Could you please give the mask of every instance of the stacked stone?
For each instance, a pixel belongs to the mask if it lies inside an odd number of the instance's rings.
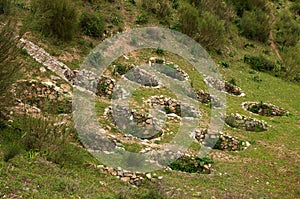
[[[20,42],[24,45],[23,48],[27,51],[30,56],[34,58],[37,62],[43,64],[49,70],[55,73],[65,80],[68,81],[69,81],[74,78],[74,75],[72,71],[66,65],[59,61],[54,57],[52,56],[43,49],[29,41],[26,40],[22,38],[21,37]]]
[[[110,77],[102,75],[102,76],[99,77],[98,81],[98,85],[96,93],[96,95],[103,97],[101,96],[107,97],[112,95],[113,91],[114,87],[115,89],[116,84],[115,80],[110,78]]]
[[[233,114],[227,115],[224,117],[225,123],[232,127],[234,128],[238,128],[243,130],[257,132],[266,131],[268,130],[268,126],[266,122],[265,121],[261,121],[255,118],[252,118],[241,115],[237,113],[235,114],[231,113]]]
[[[229,82],[215,79],[212,77],[207,77],[205,80],[206,83],[217,90],[226,92],[227,93],[237,96],[243,96],[245,95],[241,88],[237,87],[237,86],[230,83]]]
[[[287,111],[283,109],[272,104],[267,103],[255,102],[246,102],[242,104],[242,105],[245,110],[249,111],[253,110],[254,107],[257,107],[258,109],[256,113],[260,115],[267,116],[282,116],[286,114],[287,112]]]
[[[118,113],[116,113],[116,116],[119,118],[125,118],[131,121],[133,121],[142,126],[153,124],[154,120],[152,116],[149,114],[140,113],[133,109],[131,109],[127,107],[118,105],[116,108]],[[113,110],[111,106],[110,106],[106,108],[104,114],[106,118],[115,124],[113,113]],[[115,119],[117,119],[116,117]]]
[[[202,103],[206,104],[210,102],[212,103],[212,106],[217,107],[222,107],[223,105],[219,99],[209,94],[209,93],[202,90],[197,90],[196,93],[197,100]]]
[[[238,151],[247,149],[251,144],[247,141],[245,141],[239,140],[239,139],[229,135],[223,133],[223,132],[219,132],[219,137],[213,148],[215,149],[231,151]],[[200,130],[196,130],[195,133],[195,139],[201,144],[203,144],[205,142],[205,138],[208,133],[208,129],[204,129]]]
[[[156,163],[157,164],[165,167],[169,170],[172,170],[165,164],[169,164],[171,163],[175,160],[182,158],[186,158],[190,160],[190,161],[194,161],[197,156],[191,155],[180,151],[180,150],[164,148],[165,149],[159,150],[155,150],[149,151],[147,152],[151,155],[150,156],[148,161],[152,163]],[[211,173],[212,165],[208,163],[203,165],[202,165],[200,169],[201,169],[200,173]]]
[[[60,87],[56,86],[56,84],[52,82],[39,82],[35,80],[30,80],[32,81],[27,81],[19,82],[17,86],[16,87],[22,89],[21,94],[19,101],[23,102],[25,104],[37,105],[38,107],[43,105],[44,104],[46,100],[55,101],[62,101],[66,99],[65,97],[71,97],[71,88],[68,84],[64,84],[60,85]],[[69,100],[69,103],[71,107],[71,100]]]
[[[140,185],[146,174],[142,172],[133,172],[125,170],[120,167],[117,168],[107,167],[103,165],[97,165],[96,167],[102,171],[107,173],[113,176],[117,176],[116,177],[124,182],[127,182],[133,185],[138,186]]]
[[[175,99],[162,95],[158,96],[152,96],[145,102],[153,106],[164,106],[165,110],[169,111],[169,112],[177,115],[182,117],[183,116],[185,117],[186,115],[192,117],[197,117],[201,116],[201,113],[199,111],[195,110],[194,109],[194,108],[186,104],[182,104]],[[181,112],[184,110],[188,110],[186,111],[188,112],[183,115]]]

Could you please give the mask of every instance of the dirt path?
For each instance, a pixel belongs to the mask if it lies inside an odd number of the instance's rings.
[[[271,10],[270,15],[272,20],[270,26],[269,40],[272,50],[275,52],[277,56],[281,63],[282,61],[283,63],[283,60],[281,56],[279,51],[275,42],[273,31],[274,23],[275,25],[276,19],[274,14]]]

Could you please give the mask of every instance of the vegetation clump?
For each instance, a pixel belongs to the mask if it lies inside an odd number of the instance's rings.
[[[32,6],[35,17],[36,27],[39,30],[46,36],[53,36],[59,39],[66,41],[71,40],[74,36],[77,30],[78,24],[78,11],[74,4],[69,0],[50,0],[52,1],[44,0],[32,0]]]
[[[267,59],[262,56],[249,56],[245,55],[244,58],[244,63],[250,64],[251,68],[258,71],[273,71],[276,67],[276,65],[271,61]]]
[[[199,157],[191,157],[183,156],[178,159],[174,161],[169,165],[171,169],[191,173],[205,173],[210,172],[209,167],[209,165],[213,163],[212,159],[211,159],[208,157],[201,158]]]
[[[97,37],[101,38],[103,34],[105,27],[105,22],[102,16],[98,14],[89,12],[84,12],[81,17],[80,22],[80,24],[81,28],[86,35],[90,36]]]
[[[264,11],[257,9],[259,10],[251,11],[245,11],[240,21],[240,24],[241,34],[250,39],[255,40],[262,42],[266,42],[267,41],[269,37],[270,27],[269,16]]]

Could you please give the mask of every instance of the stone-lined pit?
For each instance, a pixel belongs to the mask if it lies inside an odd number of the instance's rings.
[[[217,80],[212,77],[207,77],[206,79],[205,77],[205,82],[210,86],[216,89],[217,90],[222,91],[235,96],[245,96],[245,94],[242,90],[242,89],[237,86],[230,83],[226,81],[221,80]]]
[[[241,151],[246,149],[251,145],[248,141],[244,141],[232,136],[226,134],[222,132],[220,132],[219,138],[215,145],[214,145],[213,149],[223,150],[230,151]],[[194,135],[192,136],[201,144],[205,144],[205,138],[208,133],[208,129],[202,129],[200,130],[196,130]]]
[[[257,114],[264,116],[269,116],[267,117],[274,116],[282,116],[286,114],[288,112],[282,108],[276,106],[272,104],[260,102],[244,102],[242,105],[242,107],[246,110],[251,112]]]
[[[266,122],[255,118],[247,117],[243,115],[237,114],[239,113],[233,114],[233,113],[229,115],[225,115],[223,118],[226,124],[233,128],[236,128],[241,129],[246,131],[257,132],[267,131],[268,130],[268,126]]]

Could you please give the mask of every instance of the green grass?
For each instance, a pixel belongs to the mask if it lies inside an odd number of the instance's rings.
[[[271,74],[253,71],[250,65],[243,63],[243,55],[262,55],[278,64],[278,59],[272,49],[267,45],[240,37],[236,26],[232,24],[228,27],[232,37],[226,48],[222,49],[222,53],[210,52],[216,63],[225,60],[229,67],[219,67],[220,72],[224,79],[228,81],[234,79],[237,85],[246,93],[246,97],[238,97],[227,95],[226,113],[238,113],[266,121],[270,126],[268,132],[249,132],[224,126],[224,132],[241,139],[254,142],[247,150],[238,152],[222,152],[213,150],[211,154],[220,153],[227,158],[215,158],[213,166],[214,172],[209,175],[191,174],[175,171],[155,171],[156,175],[163,176],[163,180],[151,182],[145,180],[141,187],[136,188],[94,168],[91,164],[99,164],[96,160],[90,157],[86,151],[79,146],[67,145],[55,154],[46,153],[42,151],[28,151],[14,147],[18,142],[13,142],[13,132],[4,138],[2,130],[0,137],[0,197],[10,198],[20,196],[26,198],[140,198],[144,195],[150,199],[151,192],[164,193],[170,198],[226,198],[242,197],[249,198],[300,198],[299,178],[300,174],[299,160],[300,148],[299,144],[300,136],[299,132],[300,122],[300,89],[299,85],[275,77]],[[102,40],[88,37],[78,34],[74,40],[68,43],[60,42],[52,38],[47,38],[30,28],[31,33],[27,35],[30,40],[44,48],[51,54],[57,57],[73,69],[77,69],[88,54]],[[85,1],[77,1],[81,10],[95,9],[104,10],[103,15],[110,19],[116,17],[122,22],[108,22],[107,30],[114,33],[124,26],[129,28],[138,26],[135,20],[141,8],[129,2],[116,0],[114,4],[107,1],[95,1],[91,5]],[[193,69],[192,65],[176,55],[165,51],[162,55],[155,54],[157,49],[136,51],[128,55],[129,61],[121,57],[115,62],[125,65],[147,63],[149,58],[153,56],[172,61],[189,74],[191,84],[196,88],[207,89],[202,77]],[[290,112],[290,116],[274,117],[266,117],[254,114],[244,110],[241,105],[244,101],[261,101],[279,106]],[[40,65],[23,52],[22,57],[24,67],[20,74],[20,79],[45,79],[55,74],[48,71],[44,73],[39,72]],[[147,89],[141,88],[132,93],[131,106],[138,109],[143,101],[153,95],[168,95],[172,98],[176,98],[175,94],[167,89]],[[95,105],[100,125],[109,126],[113,133],[121,133],[102,117],[105,108],[110,105],[107,100],[99,99]],[[200,109],[203,115],[199,122],[201,127],[208,127],[211,111],[208,105],[199,104]],[[19,6],[15,15],[25,24],[32,19],[30,11]],[[123,143],[127,151],[139,152],[144,146],[137,143],[132,144]],[[76,159],[61,155],[71,153],[76,156],[82,155],[87,159],[79,164],[75,164]],[[155,143],[169,143],[175,135],[165,135],[162,140]],[[158,25],[159,21],[149,13],[149,25]],[[179,124],[165,124],[171,131],[176,132]],[[195,152],[200,149],[198,144],[192,143],[190,151]],[[73,56],[72,60],[67,60],[63,58],[67,52]],[[18,134],[14,141],[18,140],[23,136]],[[18,0],[22,5],[28,1]],[[68,158],[69,162],[65,163],[64,158]],[[58,85],[64,82],[58,81]]]

